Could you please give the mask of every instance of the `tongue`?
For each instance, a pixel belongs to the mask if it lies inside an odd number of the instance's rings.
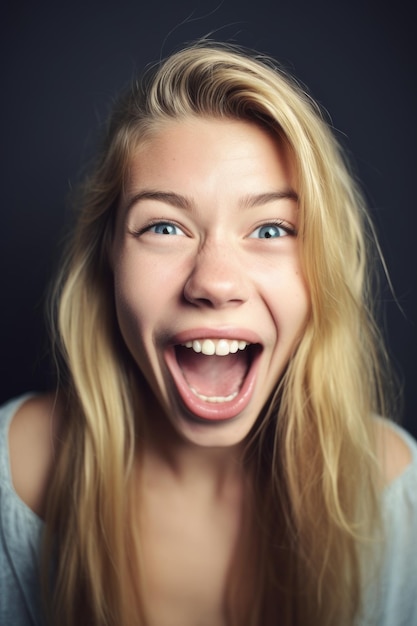
[[[217,396],[220,397],[226,397],[236,392],[240,389],[248,368],[248,363],[246,351],[242,351],[224,356],[208,356],[196,353],[191,349],[180,346],[177,346],[176,351],[177,361],[189,386],[199,393],[209,397]]]

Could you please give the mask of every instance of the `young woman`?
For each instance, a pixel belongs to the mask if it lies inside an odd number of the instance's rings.
[[[417,445],[407,433],[376,415],[387,415],[381,366],[385,355],[372,319],[368,256],[369,239],[364,204],[335,140],[312,100],[271,62],[218,44],[193,45],[171,56],[126,93],[114,107],[100,155],[78,201],[78,221],[54,295],[55,339],[60,351],[58,389],[50,396],[24,396],[1,409],[1,624],[142,626],[409,625],[417,622],[416,565],[411,556],[417,531]]]

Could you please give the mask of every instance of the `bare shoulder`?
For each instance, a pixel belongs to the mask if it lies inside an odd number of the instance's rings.
[[[18,495],[38,516],[43,517],[48,483],[51,476],[56,455],[60,419],[59,402],[54,394],[46,394],[30,398],[22,404],[13,418],[10,425],[9,436],[10,461],[13,485]]]
[[[388,420],[378,418],[374,420],[375,428],[377,454],[382,471],[385,484],[391,483],[403,473],[412,462],[412,452],[406,441],[400,435],[390,424]]]

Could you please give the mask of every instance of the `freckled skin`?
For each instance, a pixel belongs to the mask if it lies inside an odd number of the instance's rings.
[[[159,401],[172,427],[185,441],[202,446],[234,446],[244,439],[281,375],[303,331],[309,312],[309,295],[300,268],[298,238],[291,233],[297,228],[297,202],[295,194],[284,193],[295,188],[291,167],[284,151],[273,137],[263,129],[248,122],[197,119],[168,122],[144,145],[139,148],[131,164],[128,182],[119,210],[113,253],[116,304],[119,323],[125,341]],[[166,361],[165,352],[170,341],[179,334],[194,329],[214,329],[218,334],[223,329],[240,329],[256,336],[263,347],[253,391],[245,409],[232,420],[217,424],[200,423],[191,419],[184,407]]]

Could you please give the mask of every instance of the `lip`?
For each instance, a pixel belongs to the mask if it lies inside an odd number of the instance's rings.
[[[247,329],[229,328],[214,329],[210,328],[194,328],[176,334],[170,341],[164,352],[165,361],[176,389],[185,408],[194,420],[217,422],[229,420],[237,417],[247,406],[251,399],[256,383],[260,357],[263,349],[263,345],[258,334]],[[175,353],[175,346],[196,339],[220,339],[222,338],[232,340],[243,340],[250,344],[257,344],[252,349],[251,361],[250,366],[242,386],[237,396],[231,401],[219,403],[212,403],[206,402],[194,394],[186,382],[178,364]]]
[[[246,329],[232,328],[228,327],[215,329],[211,328],[201,327],[182,331],[178,333],[170,339],[169,344],[171,346],[177,345],[191,341],[201,339],[216,339],[243,340],[250,344],[258,344],[263,345],[261,340],[258,334],[250,330]]]

